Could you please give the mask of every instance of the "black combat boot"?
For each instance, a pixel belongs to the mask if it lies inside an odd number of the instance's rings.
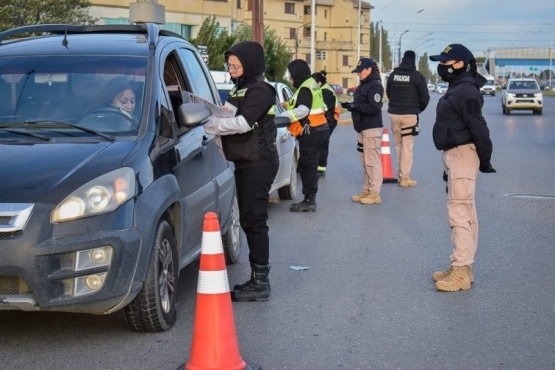
[[[308,212],[310,211],[315,212],[317,207],[316,201],[315,200],[315,196],[305,196],[304,200],[298,203],[292,204],[290,207],[290,211],[293,212]]]
[[[251,262],[251,276],[249,280],[243,284],[239,284],[235,285],[231,295],[232,300],[236,302],[257,301],[267,301],[270,296],[270,282],[268,277],[270,269],[270,265],[258,265]]]

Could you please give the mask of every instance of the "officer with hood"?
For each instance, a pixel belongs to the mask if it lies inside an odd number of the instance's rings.
[[[387,80],[386,87],[386,93],[389,99],[388,110],[395,146],[397,162],[397,172],[399,176],[399,186],[404,187],[409,187],[416,186],[416,181],[410,178],[413,161],[413,151],[414,139],[419,133],[419,114],[427,108],[430,98],[425,77],[416,69],[415,62],[416,57],[415,52],[411,50],[407,50],[404,54],[403,58],[399,66],[392,71]]]
[[[436,289],[440,291],[457,291],[470,289],[474,278],[472,267],[478,244],[478,223],[475,200],[476,184],[478,172],[493,173],[497,171],[491,166],[492,145],[487,124],[482,114],[483,97],[479,89],[487,80],[477,72],[476,60],[470,50],[461,44],[450,44],[438,55],[429,56],[430,60],[439,62],[437,69],[439,76],[449,84],[447,92],[440,98],[436,108],[436,121],[433,128],[433,140],[437,149],[443,151],[444,179],[447,183],[448,194],[447,199],[448,220],[451,228],[451,237],[453,248],[450,258],[450,268],[444,271],[433,272]]]
[[[235,285],[231,294],[233,301],[267,301],[270,296],[270,282],[268,277],[270,269],[269,256],[269,229],[267,224],[268,216],[269,192],[278,170],[279,160],[276,144],[277,129],[274,120],[275,113],[276,93],[274,87],[265,81],[264,75],[265,67],[263,47],[257,42],[244,41],[233,46],[225,53],[226,67],[236,85],[228,95],[227,102],[238,108],[235,117],[229,118],[211,117],[204,127],[207,134],[221,135],[223,149],[227,159],[234,162],[236,190],[239,204],[240,224],[247,238],[251,271],[250,279],[244,283]]]
[[[301,212],[316,211],[316,196],[318,189],[318,165],[321,148],[329,138],[329,128],[325,114],[326,109],[321,89],[317,82],[311,75],[310,67],[306,61],[299,59],[291,61],[287,66],[293,85],[296,89],[293,97],[283,105],[288,110],[283,114],[288,116],[292,123],[287,129],[298,139],[299,147],[299,156],[298,171],[301,177],[304,199],[300,202],[291,205],[290,212]]]

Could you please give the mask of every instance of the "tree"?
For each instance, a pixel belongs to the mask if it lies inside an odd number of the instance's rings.
[[[291,56],[292,51],[290,49],[281,39],[276,33],[275,30],[265,27],[264,32],[264,56],[266,67],[266,78],[272,81],[281,81],[284,75]],[[236,42],[252,40],[252,26],[244,23],[238,27],[236,34]]]
[[[220,29],[220,23],[217,21],[215,16],[205,18],[198,33],[198,37],[189,40],[196,48],[200,45],[206,46],[208,51],[208,68],[211,70],[224,70],[225,57],[224,56],[225,51],[229,49],[230,46],[234,44],[236,37],[234,36],[230,36],[225,29]]]
[[[418,69],[426,79],[428,82],[433,81],[434,81],[434,75],[430,69],[429,67],[429,63],[428,62],[429,58],[427,53],[425,53],[419,58],[418,65]]]
[[[65,24],[88,25],[94,24],[97,20],[89,15],[89,8],[92,4],[87,0],[26,0],[22,1],[10,0],[0,0],[0,30],[6,30],[27,25],[44,24]]]

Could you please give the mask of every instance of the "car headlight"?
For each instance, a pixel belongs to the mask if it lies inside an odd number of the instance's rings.
[[[542,93],[535,93],[534,96],[538,98],[542,97]]]
[[[122,204],[131,198],[135,195],[136,183],[134,172],[131,168],[124,167],[103,175],[95,179],[80,187],[67,197],[52,211],[51,218],[51,223],[58,223],[102,214],[111,212],[115,210]]]
[[[508,93],[507,96],[509,98],[513,98],[517,95],[513,93],[512,93]]]

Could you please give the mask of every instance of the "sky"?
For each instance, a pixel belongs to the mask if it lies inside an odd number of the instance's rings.
[[[476,57],[486,56],[497,48],[506,48],[555,47],[555,1],[551,0],[519,0],[447,0],[376,0],[370,2],[373,7],[371,18],[375,23],[381,20],[389,35],[389,44],[393,45],[393,37],[398,47],[400,35],[406,31],[401,37],[401,50],[413,49],[419,57],[425,54],[432,55],[438,54],[450,43],[461,43],[471,50]]]

